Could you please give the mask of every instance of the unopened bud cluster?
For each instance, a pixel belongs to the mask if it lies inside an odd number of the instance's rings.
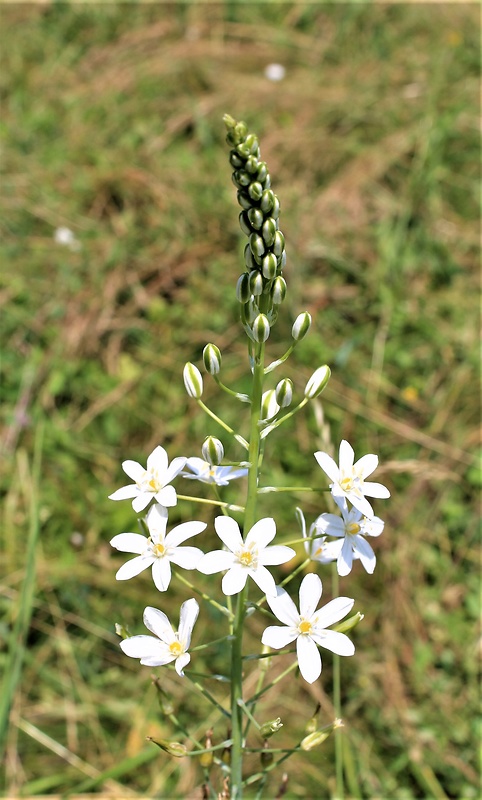
[[[266,163],[261,160],[257,136],[248,133],[245,122],[236,122],[230,115],[225,115],[224,121],[228,130],[227,141],[231,146],[230,162],[234,170],[232,178],[238,190],[237,195],[238,202],[242,209],[239,218],[241,228],[248,238],[244,253],[246,269],[237,282],[237,297],[242,306],[241,315],[245,327],[255,341],[262,342],[268,338],[271,325],[276,321],[277,307],[283,300],[286,292],[286,284],[282,274],[286,262],[285,239],[279,228],[279,200],[272,190],[270,177]]]

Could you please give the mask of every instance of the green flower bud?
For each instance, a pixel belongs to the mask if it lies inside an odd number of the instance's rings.
[[[255,269],[257,265],[255,261],[249,244],[245,246],[244,252],[245,264],[249,270]]]
[[[245,164],[245,170],[251,174],[257,173],[258,169],[258,165],[259,163],[257,158],[253,155],[250,155]]]
[[[243,208],[247,210],[252,207],[252,203],[251,199],[247,193],[241,190],[237,191],[237,199],[239,204]]]
[[[249,195],[253,201],[259,201],[263,193],[263,186],[259,181],[255,181],[249,185],[247,190]],[[247,174],[249,173],[244,173]]]
[[[238,279],[236,287],[236,296],[239,302],[246,303],[249,299],[251,295],[249,277],[248,273],[244,272]]]
[[[333,723],[309,734],[301,741],[300,748],[305,751],[310,751],[324,742],[330,735],[336,729],[343,726],[342,720],[336,719]]]
[[[280,408],[277,402],[275,390],[271,389],[264,392],[262,396],[261,409],[261,420],[267,420],[272,419],[279,412]]]
[[[237,145],[236,150],[240,157],[244,159],[245,161],[251,155],[249,147],[247,146],[245,142],[242,142]]]
[[[277,226],[275,220],[270,217],[263,222],[262,231],[262,236],[265,243],[267,247],[272,247],[277,231]]]
[[[243,121],[239,121],[241,122],[235,123],[234,132],[239,141],[242,141],[246,136],[248,129],[248,125]]]
[[[252,295],[257,296],[262,295],[264,287],[264,283],[263,278],[261,274],[258,270],[254,270],[249,274],[250,282],[250,290]]]
[[[291,404],[292,400],[293,390],[293,383],[290,378],[283,379],[277,384],[275,392],[276,396],[276,400],[280,407],[287,407]]]
[[[349,618],[337,624],[337,625],[332,628],[338,632],[346,633],[351,630],[355,627],[364,619],[364,615],[358,611],[356,614]]]
[[[279,200],[275,194],[273,205],[270,214],[274,219],[278,219],[280,211],[280,205]]]
[[[326,364],[316,370],[308,381],[305,388],[304,394],[306,398],[312,399],[318,396],[325,388],[329,380],[331,373],[330,369]]]
[[[160,739],[156,739],[152,737],[147,737],[147,739],[157,745],[161,749],[165,752],[174,757],[181,758],[186,756],[188,751],[185,746],[178,742],[171,742],[167,740]]]
[[[309,330],[311,325],[311,315],[307,312],[301,312],[296,319],[292,327],[292,336],[295,341],[301,341],[305,337]]]
[[[229,159],[232,166],[236,169],[238,169],[242,167],[244,163],[243,161],[236,152],[235,150],[232,150]]]
[[[284,249],[281,255],[278,259],[277,261],[278,265],[279,270],[283,270],[286,265],[287,255],[286,257],[286,252]]]
[[[131,635],[128,630],[128,628],[119,623],[115,623],[115,633],[123,639],[129,638]]]
[[[285,297],[287,289],[286,282],[282,276],[277,276],[273,282],[271,293],[272,300],[275,305],[278,305],[282,303]]]
[[[270,189],[271,185],[271,179],[269,173],[266,177],[264,182],[263,183],[263,190],[265,190]]]
[[[281,256],[284,249],[285,244],[285,240],[284,236],[280,230],[276,230],[274,235],[273,248],[273,252],[277,257]]]
[[[263,724],[260,729],[260,734],[263,739],[266,739],[270,737],[279,730],[283,725],[280,716]]]
[[[264,342],[268,339],[270,332],[270,326],[267,318],[264,314],[260,313],[255,319],[252,326],[252,330],[253,336],[256,341],[260,343]]]
[[[203,381],[202,376],[198,368],[194,364],[187,362],[183,371],[183,377],[186,390],[189,396],[195,399],[199,399],[202,395],[203,391]]]
[[[252,154],[256,153],[259,147],[259,145],[257,137],[253,134],[249,134],[246,138],[245,143],[247,147],[249,147],[250,151]]]
[[[250,224],[255,230],[259,230],[263,226],[264,216],[260,209],[258,208],[251,207],[247,213],[248,219]]]
[[[248,212],[242,211],[239,216],[239,221],[241,229],[247,236],[250,236],[252,232],[252,229],[249,223]]]
[[[219,465],[224,456],[224,449],[220,440],[212,436],[208,436],[204,441],[202,447],[202,453],[203,459],[213,466]]]
[[[273,762],[274,758],[274,754],[269,751],[268,741],[266,739],[263,744],[263,749],[260,754],[260,759],[262,767],[265,768],[269,766]]]
[[[221,363],[221,353],[218,347],[212,343],[208,343],[203,350],[203,359],[206,370],[209,374],[214,375],[219,374]]]
[[[251,251],[254,257],[258,257],[261,258],[264,254],[265,250],[265,246],[262,237],[254,233],[250,235],[249,243]]]
[[[268,175],[268,170],[266,162],[258,162],[257,180],[262,183],[265,181]]]
[[[275,197],[274,192],[269,189],[264,191],[263,192],[261,197],[260,206],[261,209],[265,214],[270,212],[274,205]]]
[[[277,266],[277,261],[276,256],[272,253],[268,253],[264,258],[262,262],[262,272],[265,278],[269,280],[274,278],[276,276]]]
[[[251,180],[251,176],[245,170],[239,169],[241,170],[236,170],[233,174],[233,178],[236,184],[240,187],[249,187]],[[249,188],[248,191],[249,193]]]

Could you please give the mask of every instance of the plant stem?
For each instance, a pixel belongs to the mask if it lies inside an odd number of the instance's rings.
[[[336,800],[344,800],[344,794],[343,757],[343,732],[341,727],[334,730],[335,742],[335,760],[336,782]],[[340,656],[333,654],[333,699],[336,719],[341,719],[341,689],[340,666]],[[339,581],[336,562],[333,562],[332,569],[332,593],[333,597],[338,597],[339,593]]]
[[[241,800],[242,796],[243,728],[243,712],[238,701],[242,700],[242,640],[248,589],[248,585],[238,594],[236,607],[231,655],[231,711],[232,733],[231,766],[231,800]],[[256,514],[258,479],[258,467],[260,448],[260,431],[258,423],[260,419],[264,372],[264,344],[259,344],[255,347],[251,404],[249,448],[249,464],[247,497],[245,507],[244,532],[245,536],[256,522]]]

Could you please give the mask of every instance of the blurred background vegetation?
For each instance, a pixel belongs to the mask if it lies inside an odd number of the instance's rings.
[[[340,585],[366,617],[354,635],[358,654],[342,664],[348,795],[357,798],[470,798],[478,796],[476,705],[478,589],[478,285],[479,225],[478,92],[480,88],[479,6],[467,4],[345,4],[297,3],[71,4],[4,5],[0,83],[3,109],[2,254],[2,511],[1,658],[4,675],[0,723],[11,710],[5,742],[5,795],[101,792],[106,796],[200,798],[198,765],[170,759],[145,740],[146,735],[180,738],[158,708],[149,670],[121,654],[113,623],[124,622],[139,634],[144,605],[160,605],[175,617],[187,590],[178,583],[161,602],[148,574],[120,586],[113,577],[123,559],[109,548],[110,537],[135,525],[131,504],[108,502],[107,495],[124,483],[120,462],[128,457],[142,462],[158,443],[171,455],[198,455],[205,434],[220,434],[185,395],[181,374],[186,360],[199,364],[204,343],[214,341],[224,352],[223,380],[242,391],[246,381],[246,353],[234,291],[244,250],[221,115],[229,112],[257,133],[282,206],[281,227],[286,236],[288,296],[270,340],[270,356],[281,355],[295,316],[306,308],[314,317],[313,329],[284,370],[300,389],[315,367],[327,361],[334,371],[322,404],[270,437],[269,484],[321,482],[313,452],[348,438],[358,454],[377,452],[381,465],[376,477],[391,487],[392,500],[375,504],[387,527],[375,545],[379,565],[371,578],[358,566]],[[327,655],[321,681],[312,686],[293,679],[263,705],[263,717],[282,715],[286,722],[277,744],[293,742],[319,702],[321,723],[331,722],[331,660]],[[330,738],[320,749],[288,762],[288,799],[333,797],[333,744]],[[158,670],[181,715],[199,738],[213,721],[209,707],[169,670]],[[295,533],[294,504],[301,504],[310,523],[322,510],[316,497],[265,496],[259,514],[274,514],[283,539]],[[235,424],[239,413],[206,380],[206,401]],[[212,512],[180,504],[170,518],[212,518]],[[200,652],[196,668],[225,671],[226,653],[219,650],[206,664]],[[195,641],[219,621],[204,606]],[[264,72],[271,62],[284,66],[285,79],[274,83]],[[221,434],[228,459],[243,455]],[[55,241],[62,226],[73,232],[74,241]],[[281,775],[274,777],[265,796],[275,797]],[[225,728],[216,722],[215,739],[225,738]],[[235,485],[226,496],[242,502]]]

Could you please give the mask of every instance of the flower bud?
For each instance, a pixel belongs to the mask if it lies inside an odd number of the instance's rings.
[[[187,362],[184,368],[183,373],[184,382],[186,390],[189,396],[195,399],[199,399],[202,395],[203,391],[203,381],[202,376],[198,368],[194,364]]]
[[[267,247],[271,247],[275,239],[275,236],[277,232],[277,228],[275,220],[270,217],[265,220],[265,221],[262,227],[262,236],[265,243]]]
[[[250,236],[249,243],[251,251],[254,257],[258,256],[259,257],[263,257],[265,250],[265,246],[262,237],[257,234],[253,233]]]
[[[296,319],[292,327],[292,336],[295,341],[301,341],[305,337],[309,330],[311,325],[311,315],[307,312],[301,312]]]
[[[281,255],[278,259],[278,269],[283,270],[286,265],[287,258],[286,251],[284,249]]]
[[[263,183],[266,179],[268,175],[268,170],[266,162],[258,162],[258,165],[257,178],[259,182]]]
[[[331,373],[330,369],[326,364],[316,370],[308,381],[305,388],[304,394],[306,398],[312,399],[318,396],[325,388],[329,380]]]
[[[208,343],[203,350],[203,359],[206,370],[209,374],[214,375],[219,374],[222,358],[221,353],[218,347],[212,343]]]
[[[185,746],[178,742],[171,742],[167,740],[160,739],[156,739],[152,737],[147,737],[147,740],[152,742],[165,752],[174,757],[181,758],[186,756],[188,751]]]
[[[242,231],[245,235],[250,236],[252,232],[252,229],[249,223],[248,215],[246,211],[242,211],[239,216],[239,223]]]
[[[256,341],[260,343],[264,342],[268,339],[270,332],[270,326],[267,318],[264,314],[260,313],[255,319],[252,326],[252,330],[253,336]]]
[[[263,724],[260,729],[260,734],[263,739],[266,739],[270,737],[280,729],[283,725],[280,716]]]
[[[273,248],[273,252],[277,257],[281,256],[284,249],[285,244],[285,240],[284,236],[281,231],[277,230],[274,235]]]
[[[345,633],[351,630],[355,627],[364,619],[364,615],[358,611],[356,614],[349,618],[337,624],[333,629],[339,632]]]
[[[277,384],[275,392],[276,396],[276,400],[280,407],[287,407],[291,404],[292,400],[293,390],[293,383],[290,378],[283,379]]]
[[[253,134],[249,134],[245,140],[245,145],[248,147],[251,154],[256,154],[259,146],[257,137]],[[246,130],[247,133],[247,127]]]
[[[262,394],[261,411],[261,420],[268,420],[274,417],[279,412],[280,408],[277,402],[275,390],[268,390]]]
[[[255,269],[256,267],[256,263],[255,261],[249,244],[248,243],[245,247],[244,252],[245,263],[248,269]]]
[[[254,155],[250,155],[245,164],[245,170],[251,174],[252,174],[256,173],[258,169],[258,160]]]
[[[262,272],[265,278],[269,280],[274,278],[276,275],[277,265],[277,261],[276,257],[273,253],[269,253],[263,258],[262,265]]]
[[[263,183],[263,190],[269,190],[271,186],[271,179],[269,174],[268,174],[265,179]]]
[[[218,466],[224,457],[224,449],[221,441],[215,437],[209,435],[204,441],[202,447],[202,455],[204,460],[212,466]]]
[[[236,296],[239,302],[246,303],[249,299],[251,295],[250,287],[249,282],[249,274],[245,272],[238,279],[236,287]]]
[[[273,190],[268,189],[263,192],[261,197],[260,206],[261,209],[265,214],[270,212],[274,205],[275,196]]]
[[[249,185],[247,190],[249,195],[254,201],[259,201],[263,193],[263,186],[259,181],[255,181]]]
[[[300,748],[305,751],[309,751],[323,743],[335,729],[343,726],[342,720],[336,719],[333,723],[309,734],[301,741]]]
[[[250,224],[255,230],[259,230],[263,225],[264,216],[260,209],[253,207],[249,209],[247,216]]]
[[[258,270],[254,270],[249,274],[250,282],[250,288],[252,295],[257,296],[261,295],[263,291],[264,285],[263,278],[261,274]]]
[[[282,276],[275,277],[272,287],[271,294],[273,304],[278,305],[282,303],[285,297],[287,289],[286,282]]]
[[[242,167],[244,163],[243,161],[236,152],[235,150],[232,150],[229,159],[232,166],[236,169],[238,169]]]
[[[239,204],[246,210],[252,208],[252,202],[247,193],[241,190],[238,190],[237,195],[237,199]]]

